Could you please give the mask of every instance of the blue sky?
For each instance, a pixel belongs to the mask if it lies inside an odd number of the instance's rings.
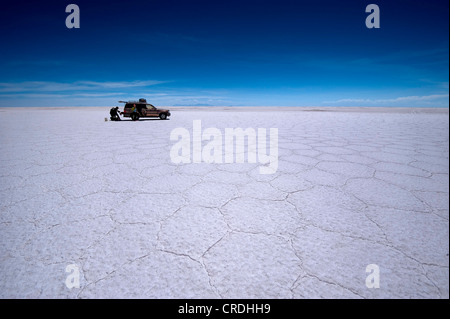
[[[392,0],[386,1],[371,0],[333,1],[312,0],[242,1],[175,1],[167,0],[151,1],[61,1],[26,1],[3,3],[0,13],[0,106],[113,106],[119,100],[145,98],[155,105],[280,106],[394,106],[449,107],[449,1]],[[381,29],[367,29],[365,7],[372,2],[379,6]],[[65,7],[72,2],[80,7],[80,29],[67,29]]]

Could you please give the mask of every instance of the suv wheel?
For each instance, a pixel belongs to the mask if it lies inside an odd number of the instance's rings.
[[[161,120],[165,120],[167,117],[168,116],[164,113],[161,113],[159,116]]]
[[[131,115],[131,119],[134,121],[135,121],[139,120],[139,114],[138,113],[134,113]]]

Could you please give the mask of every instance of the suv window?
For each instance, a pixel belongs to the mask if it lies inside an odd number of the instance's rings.
[[[133,107],[135,104],[137,108],[140,109],[145,108],[145,104],[139,103],[127,103],[125,106],[125,108],[133,108]]]

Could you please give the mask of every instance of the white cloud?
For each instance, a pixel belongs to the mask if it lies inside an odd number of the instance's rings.
[[[73,91],[83,91],[111,89],[121,89],[128,88],[147,87],[168,82],[166,81],[146,80],[148,81],[143,81],[102,82],[90,81],[78,81],[70,83],[43,81],[29,81],[14,83],[0,82],[0,93],[29,92],[50,92]]]
[[[417,96],[409,96],[401,97],[386,99],[363,99],[357,98],[359,99],[351,98],[342,99],[331,101],[325,101],[322,103],[331,104],[341,104],[346,103],[355,104],[355,103],[363,105],[388,104],[394,105],[398,104],[402,104],[406,102],[415,103],[422,102],[426,102],[441,101],[449,98],[449,94],[433,94],[435,95]]]
[[[82,81],[74,82],[80,85],[85,85],[94,89],[99,88],[122,88],[141,87],[145,87],[164,83],[168,83],[166,81],[147,80],[149,81],[142,81],[120,82],[104,82],[86,81]]]
[[[65,99],[83,97],[92,98],[101,97],[120,96],[126,94],[122,92],[118,92],[116,93],[80,93],[70,94],[48,93],[8,93],[0,95],[3,98],[23,98],[27,99],[38,98],[63,98]]]
[[[116,104],[118,100],[135,100],[139,98],[145,98],[151,103],[155,105],[197,105],[195,104],[221,105],[230,104],[227,99],[223,96],[224,91],[216,91],[202,90],[187,88],[171,88],[165,87],[164,90],[151,87],[164,82],[160,81],[149,80],[147,81],[111,82],[83,81],[79,81],[71,83],[49,82],[41,81],[32,81],[16,83],[0,83],[0,106],[25,106],[29,105],[38,106],[102,106]]]

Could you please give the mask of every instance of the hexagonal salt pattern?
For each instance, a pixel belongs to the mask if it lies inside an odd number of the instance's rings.
[[[449,298],[449,161],[449,129],[448,112],[364,111],[347,112],[336,109],[320,112],[303,111],[299,109],[173,109],[171,120],[104,122],[108,109],[101,108],[27,109],[2,109],[0,115],[0,298]],[[172,163],[170,132],[177,127],[192,132],[193,120],[202,120],[202,128],[215,127],[223,133],[226,128],[278,128],[278,167],[275,174],[261,175],[258,163]],[[379,267],[379,288],[368,288],[366,267],[372,263]],[[68,264],[77,266],[80,286],[70,289],[66,285]]]

